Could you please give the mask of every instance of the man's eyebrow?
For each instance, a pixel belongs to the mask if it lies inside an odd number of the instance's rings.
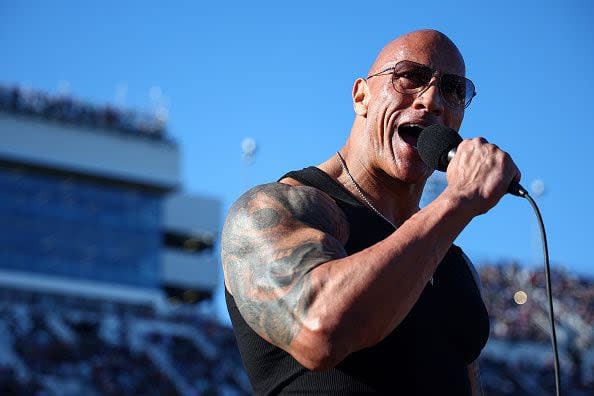
[[[380,74],[389,70],[395,67],[395,65],[399,62],[393,61],[392,61],[383,65],[375,70],[371,71],[366,75],[369,77],[371,76]]]
[[[389,70],[389,69],[394,67],[398,62],[399,61],[391,61],[387,63],[378,68],[376,72],[374,73],[379,73],[383,71]]]

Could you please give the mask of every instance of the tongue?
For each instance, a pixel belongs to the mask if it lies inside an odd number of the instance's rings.
[[[416,148],[417,144],[417,137],[413,136],[409,134],[403,134],[405,135],[401,135],[404,141],[408,144]]]
[[[403,127],[399,129],[399,134],[404,141],[408,144],[416,148],[419,134],[421,132],[421,128],[415,127]]]

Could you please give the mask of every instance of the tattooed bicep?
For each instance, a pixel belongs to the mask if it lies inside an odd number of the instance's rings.
[[[330,197],[316,189],[304,186],[291,186],[280,183],[272,183],[256,187],[243,195],[231,208],[223,230],[221,251],[226,283],[244,319],[259,333],[280,346],[288,345],[300,328],[300,324],[307,315],[307,310],[315,297],[316,289],[311,277],[311,271],[328,261],[347,256],[343,246],[348,238],[348,224],[342,211]]]
[[[348,238],[348,225],[344,214],[334,201],[324,193],[311,187],[301,186],[291,186],[280,183],[273,183],[255,187],[240,197],[232,207],[225,223],[222,235],[222,258],[226,273],[240,272],[242,269],[257,270],[258,273],[275,269],[274,265],[282,258],[287,264],[287,271],[292,270],[291,263],[297,270],[304,265],[299,260],[303,259],[302,254],[308,245],[307,258],[315,260],[315,255],[319,256],[320,262],[346,256],[343,247]]]

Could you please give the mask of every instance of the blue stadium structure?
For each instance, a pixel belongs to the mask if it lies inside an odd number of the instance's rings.
[[[4,225],[0,231],[1,270],[3,277],[29,279],[39,288],[41,280],[46,280],[48,286],[78,279],[90,285],[158,295],[161,288],[190,290],[199,297],[208,297],[216,284],[216,256],[212,248],[219,227],[220,203],[215,199],[188,195],[180,192],[179,147],[164,135],[163,125],[148,127],[139,120],[137,127],[128,121],[123,126],[115,121],[127,118],[114,109],[104,109],[34,92],[0,87],[0,191],[0,215]]]
[[[144,394],[151,395],[244,394],[250,389],[241,367],[231,331],[198,312],[199,303],[210,299],[217,282],[218,260],[213,247],[220,228],[221,208],[218,199],[186,194],[181,190],[179,146],[167,136],[163,121],[150,115],[91,105],[69,97],[55,96],[16,87],[0,87],[0,312],[0,395],[101,395]]]

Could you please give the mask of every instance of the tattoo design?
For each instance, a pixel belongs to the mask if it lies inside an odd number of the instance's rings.
[[[343,246],[348,238],[348,226],[344,214],[330,197],[318,190],[308,186],[291,186],[280,183],[272,183],[256,187],[244,194],[231,208],[223,230],[222,239],[222,260],[228,288],[246,322],[259,334],[280,347],[288,347],[300,330],[319,289],[319,285],[312,276],[312,270],[328,261],[347,256]]]

